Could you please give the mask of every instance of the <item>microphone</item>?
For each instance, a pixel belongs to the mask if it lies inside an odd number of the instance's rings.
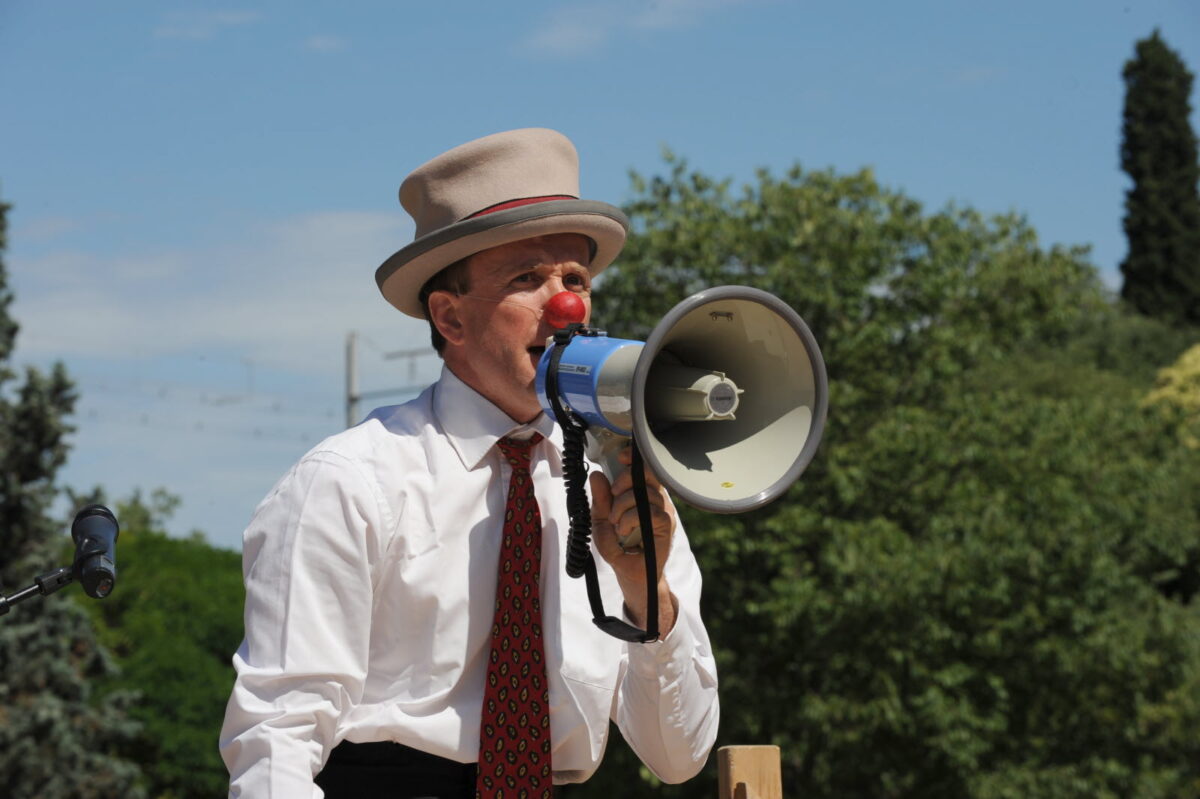
[[[117,520],[111,511],[103,505],[93,504],[85,507],[77,513],[70,532],[77,546],[73,568],[74,576],[81,584],[86,594],[93,598],[102,599],[112,591],[116,580],[115,545],[119,532]]]

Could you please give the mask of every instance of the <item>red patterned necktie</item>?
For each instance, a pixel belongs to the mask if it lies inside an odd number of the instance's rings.
[[[512,468],[505,513],[492,636],[481,722],[479,766],[476,795],[480,799],[549,799],[552,795],[551,747],[548,687],[544,657],[539,586],[541,549],[541,521],[530,472],[530,448],[542,438],[537,434],[525,441],[503,438],[496,444]]]

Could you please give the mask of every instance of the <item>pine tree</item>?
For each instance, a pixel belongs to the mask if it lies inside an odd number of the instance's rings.
[[[1128,241],[1128,255],[1120,267],[1125,278],[1121,295],[1141,313],[1176,323],[1200,324],[1200,164],[1197,159],[1197,140],[1189,122],[1189,97],[1194,78],[1180,57],[1166,45],[1157,31],[1137,43],[1135,57],[1126,63],[1123,74],[1126,85],[1121,162],[1134,184],[1127,194],[1124,226]]]
[[[134,732],[123,708],[130,699],[126,696],[96,697],[92,685],[113,668],[84,612],[65,595],[78,587],[70,585],[55,595],[28,599],[0,618],[0,783],[4,796],[74,799],[142,796],[137,766],[115,756],[119,746]],[[57,490],[54,479],[67,454],[66,436],[72,431],[66,420],[76,402],[73,386],[61,364],[46,374],[30,367],[18,387],[9,364],[19,326],[7,314],[13,298],[0,259],[0,574],[6,595],[31,584],[33,578],[64,563],[63,525],[51,518],[49,508]],[[9,206],[0,203],[0,255],[6,244],[6,217]]]

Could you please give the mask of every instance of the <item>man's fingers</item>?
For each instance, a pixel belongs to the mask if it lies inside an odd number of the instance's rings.
[[[589,474],[592,502],[592,515],[593,519],[607,520],[611,513],[613,501],[613,494],[608,480],[600,471],[594,471]]]
[[[619,462],[625,466],[631,465],[632,461],[632,444],[628,444],[619,451],[618,456]]]
[[[619,473],[612,484],[612,495],[618,496],[631,490],[633,486],[632,470],[625,468]],[[645,482],[647,487],[651,494],[653,494],[653,489],[660,487],[661,483],[655,474],[649,469],[645,469]],[[622,454],[628,453],[631,450],[625,449]]]
[[[607,519],[613,526],[617,536],[621,541],[632,535],[642,527],[635,495],[632,489],[612,496],[609,513]],[[669,508],[665,490],[657,486],[648,486],[650,522],[656,534],[669,533],[673,527],[672,513]],[[628,545],[633,545],[636,541],[631,541]]]
[[[599,472],[591,472],[592,507],[595,542],[600,554],[622,574],[644,571],[644,565],[640,558],[627,558],[619,542],[629,547],[639,545],[642,534],[653,533],[659,553],[659,565],[660,573],[670,548],[671,535],[674,529],[674,514],[666,491],[650,471],[646,470],[646,483],[649,506],[651,531],[642,530],[630,469],[625,467],[611,483]],[[632,458],[631,448],[626,448],[620,452],[620,461],[628,467]]]
[[[640,517],[635,506],[623,512],[612,521],[618,538],[623,540],[641,527]],[[650,518],[653,529],[658,533],[670,530],[670,516],[663,508],[652,503],[650,507]]]
[[[620,490],[622,480],[618,478],[610,495],[610,501],[608,518],[616,524],[617,519],[631,509],[636,508],[636,496],[631,486],[625,488],[625,490]],[[667,500],[664,489],[656,485],[647,484],[647,495],[652,511],[665,508],[667,504]]]

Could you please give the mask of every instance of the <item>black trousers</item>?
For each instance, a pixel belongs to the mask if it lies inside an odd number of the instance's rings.
[[[433,755],[393,742],[356,743],[342,742],[333,750],[327,763],[314,781],[325,793],[326,799],[475,799],[477,764],[461,763]],[[563,786],[555,786],[554,797],[564,796]]]

